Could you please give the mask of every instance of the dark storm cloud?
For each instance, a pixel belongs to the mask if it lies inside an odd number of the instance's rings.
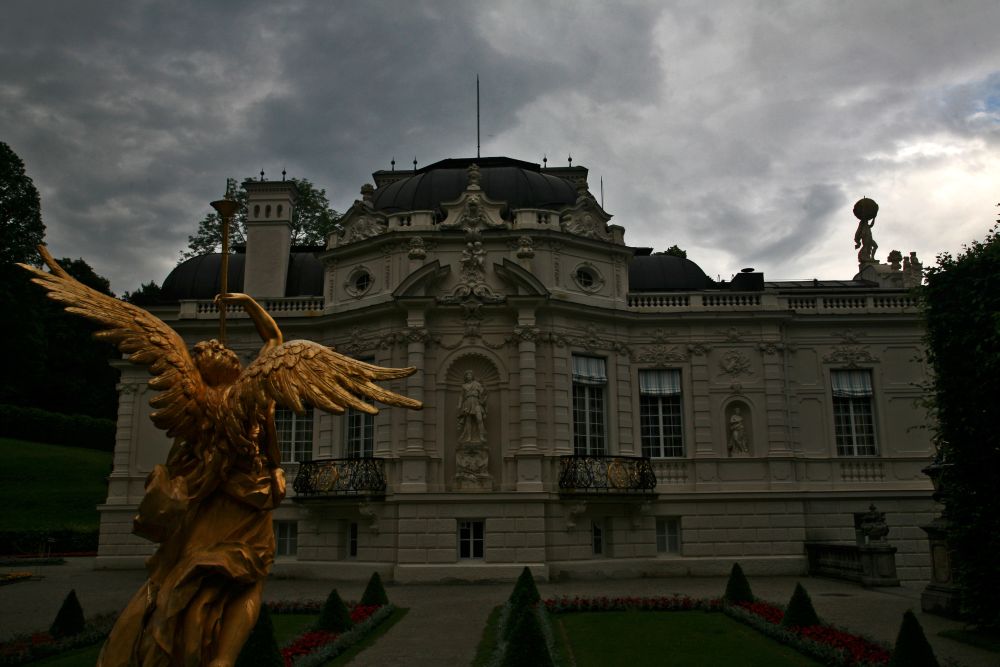
[[[568,154],[591,169],[592,190],[605,176],[609,208],[633,245],[682,246],[711,274],[729,273],[751,263],[778,274],[844,276],[854,271],[852,199],[868,193],[884,206],[878,230],[882,246],[911,241],[926,259],[942,248],[940,228],[948,228],[950,249],[988,225],[989,207],[985,174],[995,168],[1000,106],[1000,50],[994,36],[1000,8],[987,0],[965,3],[787,3],[417,2],[7,2],[0,30],[0,138],[20,154],[40,190],[49,243],[57,255],[84,256],[122,292],[150,279],[162,280],[228,177],[286,170],[327,190],[334,208],[346,209],[370,174],[396,158],[398,169],[475,151],[475,76],[482,78],[482,152],[562,165]]]

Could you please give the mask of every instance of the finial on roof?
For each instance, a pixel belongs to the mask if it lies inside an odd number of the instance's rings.
[[[282,181],[285,181],[286,179],[286,171],[283,167],[281,174],[282,174]]]
[[[390,163],[391,165],[391,171],[395,172],[394,171],[396,160],[395,162],[394,156],[393,156]]]
[[[413,166],[415,172],[417,168],[417,160],[415,156],[413,160]]]
[[[572,158],[571,153],[568,157],[568,163],[571,168],[572,166]]]
[[[547,168],[547,155],[543,155],[543,168]]]
[[[265,178],[265,173],[263,169],[260,172],[260,181],[263,182],[264,182]]]

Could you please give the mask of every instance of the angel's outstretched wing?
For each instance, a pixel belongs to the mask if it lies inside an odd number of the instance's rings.
[[[42,286],[48,293],[48,297],[60,303],[67,312],[81,315],[101,325],[102,329],[93,335],[97,338],[115,343],[131,362],[147,366],[154,377],[149,380],[149,386],[162,392],[150,399],[150,405],[156,409],[150,416],[156,426],[167,431],[167,436],[188,438],[195,435],[202,411],[199,399],[203,396],[205,385],[181,337],[161,320],[142,309],[99,292],[77,281],[56,263],[43,245],[39,250],[51,273],[23,264],[19,265],[34,275],[32,282]]]
[[[229,402],[234,409],[242,407],[233,403],[264,405],[272,400],[299,413],[304,411],[305,403],[332,413],[341,414],[349,407],[375,415],[379,409],[362,399],[366,398],[387,404],[415,409],[422,409],[422,403],[380,387],[376,381],[407,377],[415,372],[415,368],[386,368],[358,361],[340,354],[321,344],[304,340],[293,340],[265,351],[245,369],[236,384]]]

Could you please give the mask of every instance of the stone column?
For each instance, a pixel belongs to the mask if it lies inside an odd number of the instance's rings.
[[[515,332],[518,347],[520,384],[519,395],[520,410],[519,415],[520,434],[518,450],[515,452],[517,475],[516,487],[518,491],[539,492],[543,490],[542,473],[541,469],[542,455],[537,442],[536,349],[538,330],[535,326],[534,308],[530,312],[526,309],[519,314],[518,323]]]
[[[401,455],[401,475],[399,491],[403,493],[427,492],[427,474],[429,457],[424,447],[423,415],[417,411],[407,410],[405,426],[405,448]],[[424,400],[424,386],[425,350],[428,337],[423,309],[410,309],[407,319],[407,327],[405,331],[407,350],[407,358],[406,365],[418,368],[418,372],[406,379],[405,395],[416,400]]]

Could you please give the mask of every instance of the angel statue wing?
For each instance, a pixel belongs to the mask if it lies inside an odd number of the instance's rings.
[[[38,249],[51,273],[23,264],[19,265],[34,275],[31,281],[45,288],[50,298],[63,305],[66,311],[83,316],[101,325],[102,329],[94,334],[96,338],[114,343],[133,363],[147,365],[152,377],[148,386],[161,392],[149,401],[155,409],[150,418],[157,427],[166,430],[169,437],[186,439],[195,435],[201,418],[205,385],[182,338],[163,321],[142,309],[90,288],[70,276],[52,257],[43,244]]]
[[[369,414],[378,414],[378,409],[362,399],[368,398],[385,404],[421,410],[422,402],[395,393],[379,386],[376,381],[402,378],[413,374],[417,368],[386,368],[362,362],[340,354],[321,344],[305,340],[293,340],[264,351],[244,370],[237,384],[238,401],[260,404],[272,400],[300,414],[305,411],[305,403],[335,414],[342,414],[347,406]]]

